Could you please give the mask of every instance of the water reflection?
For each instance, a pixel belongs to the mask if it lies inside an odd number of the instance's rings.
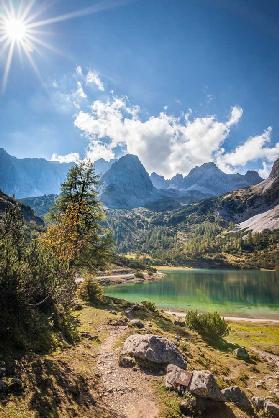
[[[230,314],[239,314],[251,316],[274,316],[279,317],[279,272],[247,271],[207,270],[194,269],[185,271],[167,271],[165,278],[159,281],[132,285],[117,286],[107,289],[106,294],[114,295],[116,297],[121,297],[132,301],[147,300],[153,301],[159,305],[165,307],[182,309],[189,307],[204,310],[217,310],[223,313]]]

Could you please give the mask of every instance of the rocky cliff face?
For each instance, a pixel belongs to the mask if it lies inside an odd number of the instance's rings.
[[[243,222],[254,216],[267,211],[273,208],[279,204],[279,159],[276,159],[269,177],[258,184],[254,185],[247,189],[243,190],[238,190],[228,194],[223,197],[220,202],[220,212],[223,217],[238,222]]]
[[[55,194],[59,192],[61,183],[63,182],[69,169],[72,164],[66,164],[55,162],[44,160],[46,159],[30,158],[18,159],[8,154],[4,149],[0,149],[0,189],[9,195],[14,195],[18,198],[30,196],[40,196],[46,194]]]
[[[150,178],[154,186],[161,189],[167,189],[171,188],[185,192],[198,193],[203,195],[203,197],[207,197],[220,195],[236,189],[245,188],[258,183],[262,181],[262,179],[256,171],[247,171],[246,175],[236,174],[227,174],[218,168],[215,163],[211,162],[198,166],[197,166],[190,171],[188,175],[184,177],[180,174],[178,174],[168,181],[163,176],[159,176],[153,172]]]
[[[130,208],[144,206],[149,201],[155,198],[157,192],[152,183],[147,172],[137,156],[128,154],[116,161],[104,175],[101,180],[101,199],[107,207],[116,208]]]

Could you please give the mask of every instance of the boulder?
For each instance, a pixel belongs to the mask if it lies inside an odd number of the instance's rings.
[[[165,377],[165,386],[167,389],[174,390],[180,394],[184,394],[190,385],[191,380],[192,376],[192,372],[188,371],[186,371],[183,369],[175,365],[171,364],[167,366],[167,373]]]
[[[193,371],[193,374],[189,390],[193,394],[199,397],[210,399],[214,401],[218,401],[224,402],[225,400],[224,395],[222,394],[220,389],[216,382],[214,377],[212,373],[208,371],[205,370],[201,371]]]
[[[245,393],[237,386],[232,386],[227,388],[226,388],[221,391],[226,401],[231,402],[244,409],[249,409],[251,406],[249,401]]]
[[[248,360],[249,359],[249,355],[246,349],[244,348],[246,347],[240,347],[234,350],[234,352],[235,356],[240,359],[244,360]]]
[[[179,366],[177,367],[186,368],[186,363],[181,354],[176,347],[174,343],[163,337],[151,334],[135,334],[128,337],[125,342],[122,349],[121,356],[130,356],[135,358],[136,360],[145,361],[161,366],[165,366],[169,364],[173,364]]]
[[[130,321],[130,325],[134,327],[140,328],[144,328],[144,324],[141,320],[137,319],[133,319]]]
[[[268,400],[264,402],[264,410],[265,412],[268,416],[276,418],[279,417],[279,404],[276,404]]]

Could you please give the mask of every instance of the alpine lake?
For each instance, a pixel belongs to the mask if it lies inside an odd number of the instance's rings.
[[[104,291],[106,295],[127,300],[131,302],[139,302],[144,300],[154,302],[158,307],[176,311],[184,311],[191,309],[206,312],[216,311],[225,316],[233,316],[246,318],[279,319],[279,271],[256,271],[204,269],[166,269],[159,269],[165,275],[159,280],[133,284],[125,284],[107,287]]]

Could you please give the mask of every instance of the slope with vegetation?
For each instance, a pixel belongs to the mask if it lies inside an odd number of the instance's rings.
[[[263,324],[256,330],[249,323],[242,325],[227,324],[218,314],[201,315],[196,312],[188,312],[186,320],[168,315],[149,302],[134,305],[122,300],[105,297],[95,277],[99,270],[104,270],[112,259],[113,248],[109,231],[104,226],[104,212],[98,200],[96,179],[91,164],[84,162],[72,167],[48,216],[47,223],[43,230],[34,227],[24,216],[24,207],[13,200],[2,210],[0,218],[0,303],[1,307],[0,328],[0,418],[59,417],[148,418],[177,418],[190,415],[210,418],[267,416],[278,410],[278,391],[275,365],[278,361],[278,325]],[[137,221],[137,230],[143,229],[145,222],[159,227],[161,221],[169,230],[165,241],[162,234],[156,237],[165,245],[172,243],[173,228],[181,223],[181,212],[173,212],[171,221],[167,213],[161,220],[158,215],[144,209]],[[208,213],[200,207],[189,206],[187,217],[204,216],[207,223]],[[228,226],[225,221],[216,217],[215,223],[220,230]],[[118,256],[117,262],[126,266],[126,260]],[[180,368],[169,363],[178,359]],[[248,336],[248,352],[240,346],[247,343]],[[131,259],[131,265],[139,267],[139,263]],[[77,286],[77,276],[84,278]]]
[[[125,253],[130,252],[145,254],[152,257],[155,263],[162,264],[187,264],[199,266],[207,265],[216,266],[254,267],[277,268],[279,256],[278,244],[279,240],[279,216],[278,212],[279,192],[279,160],[277,160],[268,179],[248,189],[238,190],[217,198],[212,198],[188,205],[180,209],[160,213],[141,208],[129,211],[125,210],[109,210],[108,222],[112,229],[119,250]],[[254,232],[253,228],[245,227],[241,223],[258,214],[264,214],[258,218],[257,227],[262,232]],[[260,228],[259,223],[271,212],[272,214],[272,226],[271,230]],[[240,227],[236,226],[240,223]]]

